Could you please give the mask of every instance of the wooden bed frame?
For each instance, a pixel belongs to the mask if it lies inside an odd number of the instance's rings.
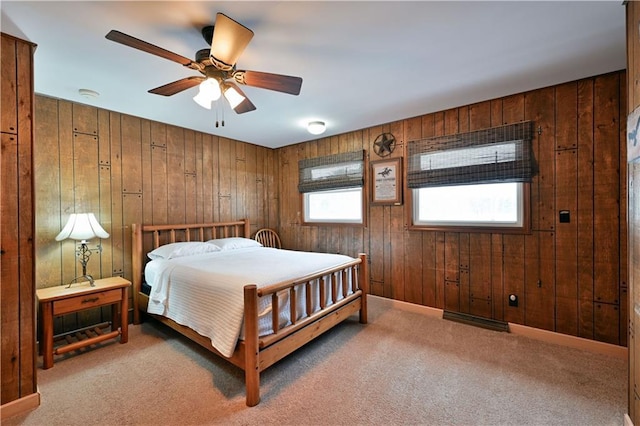
[[[228,222],[168,225],[132,225],[132,251],[134,324],[140,324],[141,312],[151,316],[244,370],[246,390],[246,405],[255,407],[260,401],[260,373],[270,366],[358,311],[360,324],[367,324],[367,310],[366,295],[369,289],[368,266],[365,253],[359,254],[359,259],[337,267],[291,280],[260,288],[249,282],[244,288],[244,321],[245,339],[239,341],[232,356],[225,357],[213,347],[210,340],[191,329],[163,316],[146,313],[149,297],[141,292],[145,264],[147,260],[146,253],[163,244],[184,241],[204,241],[215,238],[234,237],[250,238],[250,228],[248,219]],[[285,290],[290,293],[291,311],[296,312],[296,293],[301,286],[306,286],[306,313],[311,311],[311,288],[318,288],[317,300],[326,301],[325,287],[330,289],[330,303],[322,303],[319,310],[282,328],[278,326],[278,314],[279,310],[277,293]],[[273,307],[272,326],[275,333],[260,337],[258,331],[258,298],[271,295]],[[317,279],[324,283],[327,276],[331,276],[329,285],[311,286]],[[337,283],[337,274],[342,274],[341,286]],[[347,285],[351,285],[352,293],[348,295]]]

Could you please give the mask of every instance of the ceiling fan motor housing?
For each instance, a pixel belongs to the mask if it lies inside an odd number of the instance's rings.
[[[202,49],[197,51],[195,57],[195,61],[200,63],[204,61],[209,59],[210,48],[205,48],[207,49]]]
[[[209,25],[202,28],[201,33],[204,39],[209,46],[211,45],[213,37],[214,27],[213,25]]]

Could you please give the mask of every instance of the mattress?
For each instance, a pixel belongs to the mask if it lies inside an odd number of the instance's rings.
[[[243,317],[244,311],[243,286],[254,283],[259,288],[326,270],[355,260],[349,256],[334,254],[294,251],[262,247],[250,247],[197,254],[168,259],[156,259],[148,262],[145,268],[145,280],[151,288],[147,312],[165,316],[211,339],[212,346],[225,356],[230,357],[243,333]],[[272,333],[271,312],[271,296],[259,300],[259,334],[264,335]],[[283,291],[279,296],[280,313],[279,318],[281,327],[289,323],[289,292]],[[302,284],[297,291],[298,302],[296,315],[300,317],[306,315],[305,288]],[[319,300],[315,297],[312,310],[318,309]],[[341,273],[336,277],[341,280]]]

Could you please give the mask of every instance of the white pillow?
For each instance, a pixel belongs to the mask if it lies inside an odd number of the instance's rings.
[[[227,238],[214,239],[206,242],[209,244],[214,245],[218,247],[223,251],[236,249],[256,247],[262,247],[262,244],[252,239],[239,237],[231,237]]]
[[[178,242],[176,243],[172,243],[160,246],[147,254],[150,259],[168,259],[186,256],[218,251],[222,250],[216,245],[203,242]]]

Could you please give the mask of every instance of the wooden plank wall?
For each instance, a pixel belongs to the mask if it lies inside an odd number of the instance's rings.
[[[629,263],[629,340],[628,344],[629,352],[629,380],[628,384],[629,398],[629,415],[633,424],[640,424],[640,338],[638,338],[638,332],[640,325],[640,204],[640,158],[637,154],[637,150],[631,150],[627,158],[628,168],[628,231],[629,251],[627,255]],[[628,113],[633,113],[640,105],[640,37],[638,30],[640,23],[640,2],[626,2],[627,34],[627,80],[628,84],[627,109]],[[629,132],[636,129],[630,127]]]
[[[110,237],[101,241],[102,251],[96,251],[98,240],[89,244],[94,251],[88,264],[88,273],[95,277],[122,276],[131,280],[131,248],[130,225],[135,222],[149,224],[188,223],[231,220],[249,217],[253,233],[261,227],[278,228],[278,175],[275,152],[270,149],[72,102],[37,95],[35,101],[35,145],[34,149],[36,216],[36,286],[40,288],[66,283],[81,273],[81,267],[75,256],[75,242],[67,240],[57,243],[55,239],[71,212],[93,212]],[[108,308],[103,312],[96,310],[66,316],[57,320],[56,331],[65,331],[108,319]]]
[[[361,251],[369,252],[372,294],[428,306],[521,324],[623,346],[627,345],[626,158],[624,147],[626,107],[626,74],[621,71],[595,77],[451,109],[279,149],[280,179],[280,234],[285,248],[343,253],[354,256]],[[297,188],[298,159],[362,149],[366,149],[370,160],[377,160],[372,148],[376,136],[385,131],[395,135],[398,145],[391,157],[405,156],[407,142],[426,137],[452,134],[533,119],[539,132],[533,143],[539,170],[531,186],[532,232],[526,235],[422,231],[408,231],[409,202],[399,206],[368,206],[366,227],[340,226],[301,226],[301,200]],[[558,223],[559,210],[570,210],[571,223]],[[519,295],[519,307],[509,307],[507,299],[509,294]],[[404,200],[410,195],[405,188]]]
[[[34,44],[2,33],[0,48],[1,63],[0,68],[1,79],[0,88],[0,138],[1,142],[0,157],[0,192],[2,196],[0,200],[0,322],[1,350],[0,375],[1,381],[0,404],[5,405],[30,396],[37,392],[35,333],[34,236],[33,195],[31,190],[33,183],[32,163],[33,143],[33,60]]]

